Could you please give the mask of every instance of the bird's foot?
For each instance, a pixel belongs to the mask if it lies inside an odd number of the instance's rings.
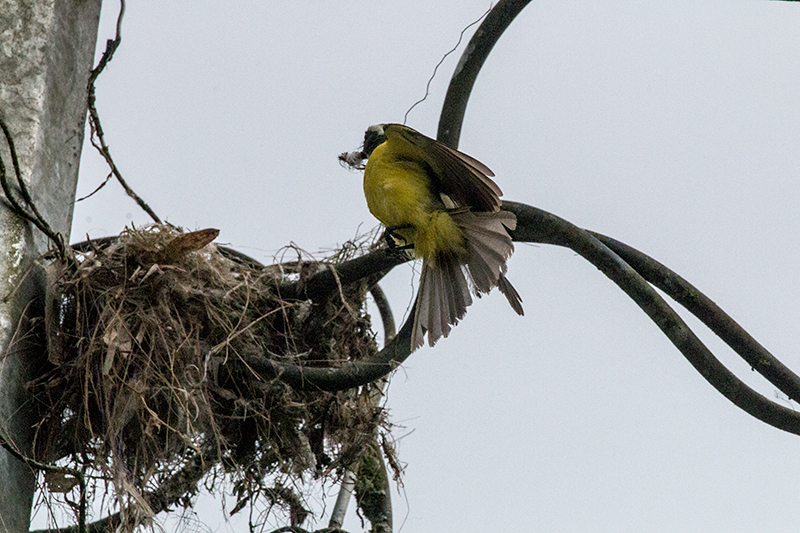
[[[388,246],[392,250],[408,250],[414,247],[413,243],[408,243],[407,239],[398,233],[397,230],[413,228],[412,224],[399,225],[387,226],[383,236]],[[399,244],[400,241],[406,244]]]

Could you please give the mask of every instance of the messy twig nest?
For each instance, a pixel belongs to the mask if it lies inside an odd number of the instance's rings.
[[[122,518],[131,525],[154,511],[144,492],[187,503],[201,478],[211,471],[232,481],[237,501],[234,512],[258,496],[289,510],[295,523],[306,512],[287,488],[307,474],[324,476],[355,463],[378,427],[385,423],[382,412],[369,398],[371,386],[340,392],[298,390],[277,379],[268,380],[252,372],[245,361],[259,356],[294,365],[335,367],[376,353],[376,344],[364,306],[366,284],[346,285],[322,302],[282,299],[277,288],[286,281],[301,281],[325,266],[325,262],[299,260],[267,267],[235,260],[209,242],[217,235],[215,230],[188,233],[164,224],[130,230],[102,246],[91,242],[71,260],[50,264],[47,321],[50,369],[29,385],[43,412],[35,437],[36,456],[55,460],[113,483],[120,511],[138,514]],[[174,478],[190,471],[194,483],[175,483]]]

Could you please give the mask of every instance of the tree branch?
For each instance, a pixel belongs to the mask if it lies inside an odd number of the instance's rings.
[[[76,526],[78,532],[82,532],[86,530],[87,487],[85,478],[82,472],[72,468],[42,463],[25,455],[0,431],[0,445],[12,456],[29,466],[32,470],[71,476],[75,479],[79,487],[78,518],[78,526]]]
[[[753,368],[791,399],[800,402],[800,377],[775,357],[708,297],[676,273],[649,256],[617,240],[594,232],[590,232],[636,270],[643,278],[660,289],[693,314],[727,344]]]
[[[106,48],[98,64],[91,72],[88,82],[88,99],[89,123],[91,132],[90,141],[105,159],[112,173],[128,195],[157,223],[161,223],[160,219],[150,207],[129,185],[124,179],[112,158],[109,147],[105,140],[104,133],[96,106],[95,81],[112,58],[121,43],[121,32],[122,22],[125,10],[125,0],[120,0],[120,9],[117,20],[115,38],[107,40]]]
[[[457,148],[464,116],[470,94],[478,74],[493,47],[505,30],[522,10],[532,0],[500,0],[497,5],[493,8],[475,32],[462,55],[451,79],[445,98],[440,116],[437,139],[452,148]]]
[[[590,233],[556,216],[539,209],[515,202],[503,202],[503,208],[516,214],[518,222],[517,228],[512,234],[515,241],[545,243],[568,247],[589,261],[620,287],[654,322],[703,377],[722,394],[738,407],[761,421],[788,432],[800,435],[800,413],[771,401],[749,387],[725,367],[699,339],[670,306],[662,299],[651,285],[630,265]]]
[[[517,214],[517,228],[511,235],[516,242],[534,242],[568,247],[578,253],[598,268],[628,294],[656,324],[706,380],[734,404],[758,419],[783,430],[800,435],[800,414],[769,400],[749,387],[725,367],[696,336],[678,315],[634,268],[591,234],[554,215],[527,205],[514,202],[503,202],[503,208]],[[277,362],[264,357],[251,357],[247,362],[258,373],[279,378],[296,387],[311,389],[336,390],[363,385],[386,375],[399,366],[410,354],[411,318],[390,343],[372,358],[351,362],[337,368],[304,368]],[[662,280],[666,291],[705,321],[713,322],[711,316],[717,323],[712,329],[748,361],[754,361],[754,367],[765,374],[767,378],[792,398],[797,396],[796,376],[734,323],[727,315],[707,314],[718,308],[709,306],[710,299],[697,297],[692,308],[691,295],[700,293],[687,283],[674,285],[672,289]],[[371,257],[352,271],[362,277],[370,275],[369,265],[375,266]],[[650,264],[650,272],[634,260],[634,262],[654,283],[658,282],[658,269]],[[603,237],[616,248],[634,258],[633,252]]]

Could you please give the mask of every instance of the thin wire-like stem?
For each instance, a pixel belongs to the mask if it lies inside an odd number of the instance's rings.
[[[480,17],[463,28],[460,34],[457,42],[453,48],[448,51],[441,57],[440,61],[436,64],[432,73],[426,84],[425,93],[422,98],[413,103],[406,112],[403,119],[403,124],[407,124],[408,117],[412,110],[427,99],[430,94],[430,88],[439,68],[444,62],[448,56],[457,50],[460,45],[467,30],[484,19],[493,8],[489,7]]]
[[[20,217],[31,223],[47,236],[56,247],[61,258],[66,258],[64,241],[62,236],[53,230],[38,210],[30,194],[23,178],[13,138],[5,122],[0,118],[0,128],[3,133],[9,151],[16,180],[18,192],[25,206],[16,198],[8,179],[4,162],[0,157],[0,185],[5,195],[5,200],[12,211]]]
[[[503,33],[521,11],[529,4],[531,0],[501,0],[492,9],[474,33],[456,67],[447,91],[440,116],[437,139],[452,148],[457,148],[468,101],[479,72],[492,49]]]
[[[100,153],[106,161],[113,175],[123,188],[128,196],[132,198],[156,223],[161,223],[161,220],[147,203],[133,190],[122,176],[111,155],[109,146],[106,142],[104,133],[96,106],[96,97],[95,82],[100,74],[111,60],[121,43],[121,36],[122,22],[125,11],[125,0],[120,0],[120,9],[117,20],[115,38],[107,40],[106,48],[98,64],[90,73],[88,84],[88,94],[87,101],[91,134],[90,139],[91,143]]]

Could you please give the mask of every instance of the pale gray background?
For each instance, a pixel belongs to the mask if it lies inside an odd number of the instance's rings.
[[[534,1],[503,36],[480,75],[467,111],[461,148],[492,167],[507,199],[529,203],[631,244],[661,260],[706,292],[784,362],[800,372],[800,291],[798,217],[800,201],[800,4],[751,0],[577,1]],[[526,316],[519,319],[497,293],[476,302],[450,337],[413,355],[392,380],[387,403],[398,429],[400,458],[408,464],[402,493],[394,493],[397,528],[406,533],[442,531],[787,532],[800,530],[800,440],[748,417],[710,387],[620,290],[573,252],[546,246],[518,245],[508,273],[525,300]],[[98,105],[112,151],[125,177],[162,217],[190,229],[221,228],[219,240],[265,262],[290,241],[310,251],[329,249],[376,225],[361,194],[361,175],[340,168],[336,154],[357,148],[368,124],[402,120],[405,110],[422,95],[435,63],[456,43],[460,30],[489,7],[487,1],[319,1],[237,2],[129,1],[120,51],[98,82]],[[149,219],[113,185],[76,207],[73,240],[118,233],[127,223],[145,224]],[[428,101],[411,113],[409,125],[433,136],[443,95],[458,53],[441,68]],[[414,270],[405,265],[385,284],[400,320],[413,295]],[[82,164],[81,195],[93,189],[108,172],[93,149],[86,148]],[[709,335],[703,336],[741,376],[771,398],[776,393]],[[201,518],[216,531],[245,531],[245,524],[225,525],[216,502],[203,499]],[[117,5],[106,1],[100,47],[112,34]],[[346,527],[359,532],[359,521],[351,516]]]

